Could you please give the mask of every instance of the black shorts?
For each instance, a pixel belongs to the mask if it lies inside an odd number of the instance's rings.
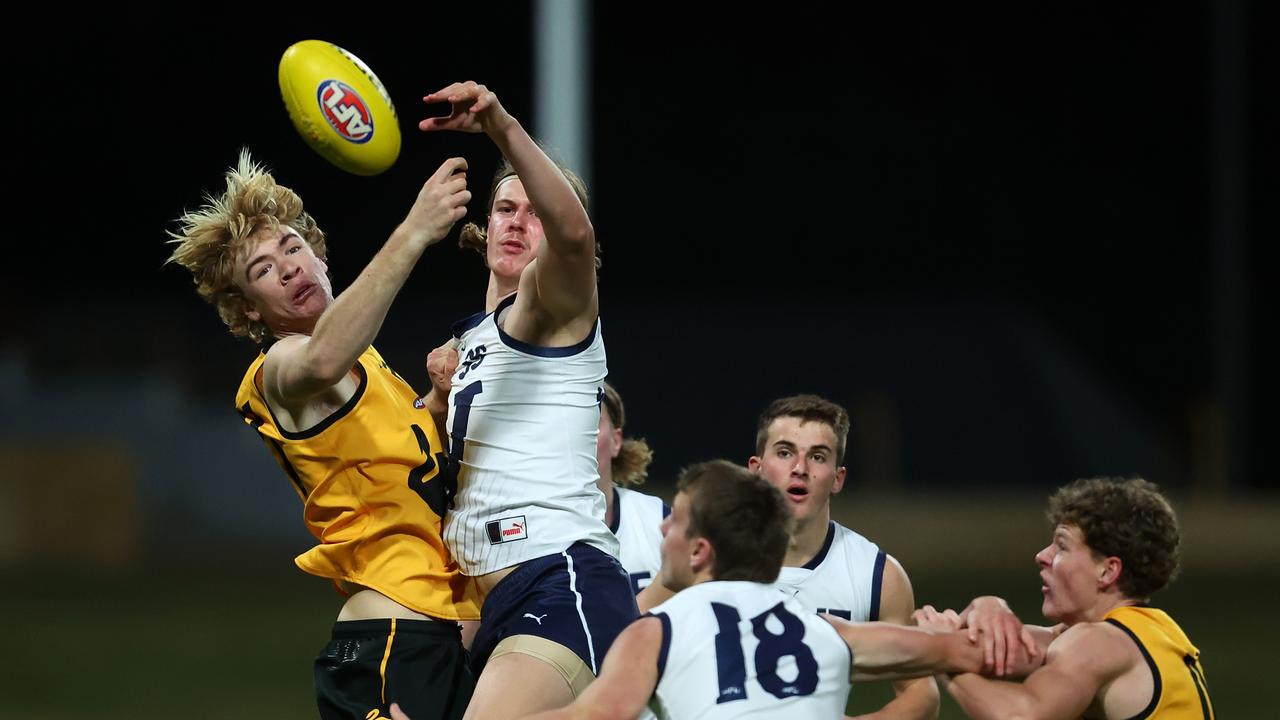
[[[395,701],[414,720],[453,720],[462,718],[474,690],[474,681],[456,622],[398,619],[335,622],[331,640],[315,661],[314,672],[318,707],[323,720],[345,720],[390,717],[389,704]]]

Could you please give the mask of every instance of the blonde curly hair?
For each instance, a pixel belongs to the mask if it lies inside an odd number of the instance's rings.
[[[619,454],[611,460],[611,467],[614,483],[624,487],[642,485],[647,477],[647,470],[653,459],[653,452],[644,438],[624,438]],[[606,381],[602,405],[614,428],[621,430],[625,427],[625,409],[618,391]]]
[[[458,244],[460,248],[473,250],[479,253],[487,265],[487,230],[476,223],[468,222],[461,230]],[[510,161],[504,158],[494,175],[486,208],[486,221],[492,210],[497,190],[504,180],[517,175]],[[588,209],[588,193],[584,181],[574,172],[557,163],[557,165],[576,194],[584,209]],[[598,239],[595,245],[595,264],[597,271],[601,266],[601,247]]]
[[[288,225],[297,231],[322,261],[327,259],[326,237],[310,215],[304,211],[302,200],[294,191],[277,183],[267,169],[251,160],[249,149],[240,150],[237,165],[225,173],[226,189],[220,196],[205,195],[205,206],[186,212],[177,220],[178,231],[166,231],[174,248],[166,263],[175,262],[191,272],[198,294],[217,309],[219,315],[233,335],[261,342],[271,336],[271,330],[263,322],[248,319],[246,313],[252,306],[234,281],[235,262],[249,251],[249,238],[260,229]]]

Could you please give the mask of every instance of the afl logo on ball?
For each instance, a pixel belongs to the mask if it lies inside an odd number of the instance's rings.
[[[338,134],[347,141],[358,144],[367,143],[373,136],[374,130],[373,119],[368,106],[356,91],[346,84],[337,80],[326,80],[319,85],[317,99],[321,113]]]

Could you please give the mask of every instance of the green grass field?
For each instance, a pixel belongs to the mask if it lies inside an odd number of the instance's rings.
[[[182,570],[147,567],[125,572],[7,570],[0,608],[9,625],[0,682],[0,718],[39,720],[79,718],[206,718],[269,717],[275,720],[315,717],[309,663],[325,642],[340,601],[325,582],[297,572],[287,551],[273,550],[224,558],[214,566]],[[1265,718],[1275,711],[1262,676],[1269,663],[1275,635],[1268,610],[1280,582],[1277,552],[1241,558],[1239,552],[1263,553],[1249,546],[1217,564],[1196,555],[1181,579],[1159,596],[1157,604],[1171,612],[1200,647],[1219,718]],[[849,514],[879,528],[881,544],[900,557],[912,576],[918,602],[957,606],[978,593],[1005,595],[1023,619],[1038,619],[1039,587],[1030,558],[1036,541],[1009,530],[1012,539],[994,540],[986,562],[961,563],[952,554],[981,537],[947,538],[945,529],[919,530],[922,519],[891,520],[905,514],[865,504]],[[855,686],[849,711],[871,711],[892,694],[888,686]],[[954,705],[944,698],[942,718],[962,717]],[[1007,534],[997,527],[987,529],[992,538]],[[1219,531],[1233,534],[1247,522]],[[868,514],[887,515],[873,522]],[[1196,537],[1188,527],[1188,543]]]

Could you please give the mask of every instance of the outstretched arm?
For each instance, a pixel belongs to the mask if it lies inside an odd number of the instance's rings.
[[[302,335],[291,336],[272,346],[264,370],[264,384],[268,397],[286,405],[298,405],[338,383],[351,370],[360,354],[370,345],[380,329],[389,307],[425,248],[445,237],[451,228],[463,215],[471,194],[466,190],[466,160],[454,157],[441,165],[422,187],[409,213],[351,286],[337,296],[320,318],[310,336]]]
[[[1020,644],[1027,653],[1043,656],[1049,644],[1065,629],[1065,625],[1050,627],[1023,625],[1004,600],[996,596],[981,596],[973,600],[958,616],[959,624],[965,629],[970,641],[980,643],[984,651],[984,663],[989,670],[994,669],[995,676],[1004,676],[1006,665],[1013,665]]]
[[[538,310],[555,329],[582,318],[594,320],[597,310],[594,231],[586,211],[563,173],[547,156],[515,118],[504,109],[493,92],[483,85],[468,82],[453,84],[423,98],[426,103],[450,102],[450,116],[427,118],[418,124],[423,131],[454,130],[486,133],[513,166],[539,216],[546,238],[534,267],[534,288],[521,287],[522,292],[530,289],[535,293]]]
[[[1131,666],[1136,649],[1130,642],[1126,648],[1118,631],[1094,624],[1073,627],[1052,644],[1044,665],[1021,683],[990,679],[971,674],[958,675],[952,678],[940,674],[939,682],[969,716],[978,720],[993,718],[1016,720],[1066,720],[1080,717],[1094,700],[1100,689]]]
[[[857,682],[921,677],[940,672],[977,672],[981,670],[981,650],[967,640],[962,633],[940,633],[883,622],[854,623],[829,615],[822,615],[834,626],[851,650],[853,658],[852,679]]]

